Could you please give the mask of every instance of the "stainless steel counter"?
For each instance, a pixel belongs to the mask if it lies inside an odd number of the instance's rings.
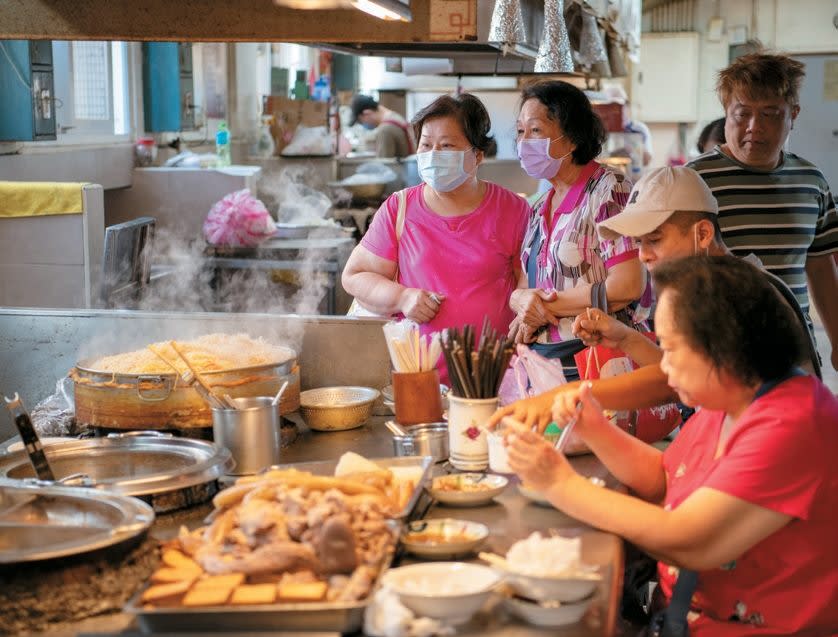
[[[491,534],[484,549],[504,553],[513,542],[539,530],[545,533],[552,529],[563,535],[582,536],[583,558],[592,563],[601,564],[604,577],[591,608],[582,623],[561,629],[539,629],[507,616],[493,601],[457,632],[458,636],[525,637],[549,634],[586,637],[614,635],[619,606],[623,566],[622,542],[616,536],[594,531],[556,510],[533,504],[519,494],[512,478],[509,488],[490,505],[474,508],[458,508],[435,505],[427,512],[426,517],[452,517],[480,522],[488,526]],[[393,455],[391,435],[384,426],[384,417],[375,417],[365,427],[344,432],[316,433],[303,430],[296,443],[283,451],[282,463],[334,459],[346,451],[354,451],[368,457],[389,457]],[[43,633],[43,637],[61,637],[83,633],[103,633],[124,636],[137,634],[133,618],[123,613],[88,620]],[[610,487],[616,486],[600,462],[592,456],[582,456],[570,460],[580,473],[605,479]],[[206,511],[202,510],[196,518],[186,522],[188,526],[199,526]],[[159,527],[155,533],[160,536],[176,532],[175,528]],[[444,465],[436,465],[435,473],[444,473]]]

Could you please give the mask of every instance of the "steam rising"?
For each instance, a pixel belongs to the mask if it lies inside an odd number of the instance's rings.
[[[216,271],[206,259],[207,246],[200,235],[180,227],[170,231],[158,228],[151,246],[152,282],[135,309],[157,313],[257,313],[273,315],[314,315],[326,312],[325,298],[328,291],[329,274],[317,265],[333,257],[333,249],[317,246],[317,238],[335,237],[334,221],[326,217],[332,204],[328,196],[307,184],[316,182],[316,176],[298,167],[290,167],[275,177],[261,179],[258,195],[270,210],[278,210],[278,219],[291,223],[324,227],[308,233],[313,245],[299,249],[295,269],[227,269]],[[124,351],[159,340],[173,339],[188,340],[217,330],[210,321],[182,320],[188,316],[166,323],[165,316],[150,317],[148,328],[137,334],[103,334],[82,347],[79,356],[81,360]],[[244,325],[236,331],[262,337],[274,344],[287,346],[299,352],[303,337],[301,323],[256,316],[241,321]],[[221,247],[216,256],[236,258],[265,248],[229,250]],[[287,253],[263,252],[262,259],[289,260]],[[338,286],[339,272],[334,274]]]

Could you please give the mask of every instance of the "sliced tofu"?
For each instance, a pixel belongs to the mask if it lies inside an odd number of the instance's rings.
[[[229,602],[233,605],[262,604],[272,604],[276,600],[277,592],[277,586],[273,583],[262,584],[240,585],[234,589]]]

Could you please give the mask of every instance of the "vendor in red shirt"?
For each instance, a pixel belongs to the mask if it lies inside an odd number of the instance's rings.
[[[838,400],[815,376],[793,374],[794,362],[801,359],[805,342],[798,320],[755,266],[733,257],[690,257],[662,265],[652,274],[659,300],[654,323],[663,351],[661,367],[682,402],[699,409],[686,423],[676,440],[663,452],[610,425],[587,387],[557,397],[552,415],[558,422],[569,422],[581,402],[575,431],[633,496],[602,489],[582,478],[542,436],[523,427],[507,432],[510,465],[530,486],[543,492],[555,506],[583,522],[620,535],[657,558],[660,587],[669,602],[680,568],[698,572],[686,619],[691,636],[798,635],[838,635],[838,461]]]

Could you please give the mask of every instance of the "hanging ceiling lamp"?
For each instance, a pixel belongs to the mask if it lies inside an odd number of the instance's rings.
[[[526,41],[525,27],[524,27],[520,0],[496,0],[492,16],[488,38],[488,42],[501,44],[505,54],[508,48]]]
[[[545,0],[545,18],[543,35],[533,70],[538,73],[572,73],[574,68],[566,24],[564,19],[563,0]]]

